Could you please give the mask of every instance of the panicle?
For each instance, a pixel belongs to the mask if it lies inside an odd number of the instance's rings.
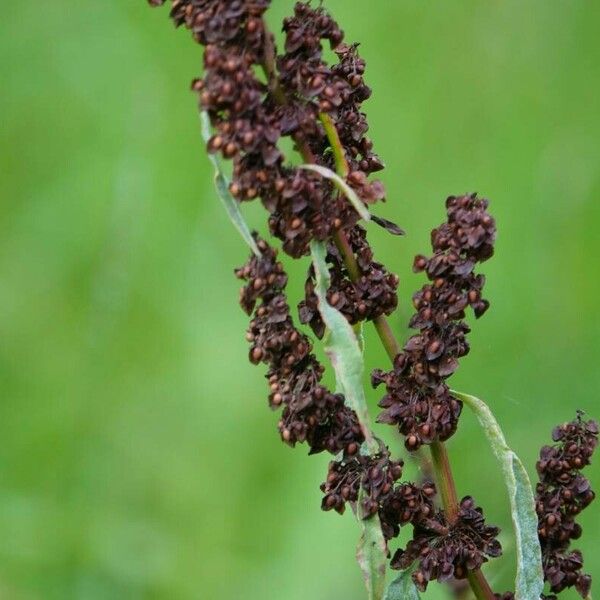
[[[542,447],[540,457],[536,465],[539,479],[536,489],[536,509],[539,521],[538,532],[541,545],[545,579],[549,584],[552,593],[557,594],[570,587],[574,587],[584,599],[590,592],[592,580],[591,576],[582,572],[584,558],[579,550],[570,550],[571,541],[581,538],[582,529],[575,519],[595,498],[595,494],[591,488],[590,483],[579,471],[589,465],[594,451],[597,446],[599,429],[598,423],[592,420],[585,421],[582,413],[578,413],[576,419],[555,428],[552,434],[554,445]]]
[[[343,31],[322,7],[313,8],[307,3],[296,3],[294,15],[284,21],[285,45],[283,54],[276,58],[273,36],[266,30],[263,17],[271,0],[171,0],[171,15],[176,25],[188,28],[197,42],[205,46],[204,78],[193,81],[192,89],[198,93],[200,108],[208,113],[215,133],[208,142],[208,150],[233,161],[233,173],[230,191],[239,202],[260,199],[269,213],[270,232],[282,241],[284,251],[295,258],[307,254],[311,239],[326,240],[338,229],[351,230],[359,219],[356,211],[329,181],[317,174],[286,163],[279,141],[289,136],[303,152],[305,161],[332,168],[334,164],[326,133],[319,121],[319,112],[326,112],[336,127],[350,169],[346,180],[366,203],[383,199],[384,191],[381,182],[367,180],[369,174],[384,167],[372,150],[372,144],[365,136],[368,126],[360,107],[371,91],[363,82],[364,62],[358,55],[356,47],[343,44]],[[323,59],[323,43],[327,43],[336,51],[338,63],[330,67]],[[149,0],[154,5],[164,4],[159,0]],[[273,71],[274,63],[279,68],[278,76]],[[258,76],[261,69],[266,77]]]
[[[481,508],[477,507],[472,497],[464,497],[460,504],[458,516],[455,522],[448,523],[443,512],[439,512],[430,518],[422,519],[414,528],[412,539],[405,550],[398,550],[392,560],[392,568],[407,569],[416,561],[417,566],[412,575],[413,580],[420,591],[425,591],[430,581],[448,582],[452,579],[465,579],[468,573],[479,569],[489,558],[501,556],[501,546],[497,539],[499,528],[486,525]]]
[[[312,344],[308,338],[294,327],[285,293],[287,276],[275,250],[254,234],[261,256],[251,255],[246,264],[235,270],[236,276],[245,282],[240,293],[240,303],[245,312],[252,316],[246,338],[250,344],[249,359],[253,364],[268,364],[269,404],[273,410],[283,408],[278,427],[282,440],[290,446],[307,442],[311,455],[324,451],[340,456],[330,463],[327,480],[321,487],[324,493],[322,508],[343,513],[347,502],[356,502],[361,498],[362,513],[365,518],[376,513],[380,514],[388,539],[398,534],[400,525],[413,522],[432,511],[432,499],[436,491],[432,483],[422,488],[401,486],[395,488],[394,484],[402,475],[403,461],[392,461],[388,448],[380,443],[380,452],[370,457],[359,452],[365,438],[356,413],[345,404],[344,395],[331,393],[321,382],[324,370],[312,352]]]
[[[342,395],[332,393],[320,383],[324,370],[312,352],[312,345],[308,337],[295,328],[290,313],[285,292],[287,277],[282,265],[277,259],[277,252],[263,240],[255,236],[261,256],[252,255],[246,264],[235,271],[236,276],[246,282],[240,293],[240,303],[245,312],[252,315],[246,338],[250,344],[249,359],[253,364],[263,363],[268,365],[269,403],[273,409],[284,407],[278,427],[283,441],[290,445],[307,442],[311,453],[317,453],[325,450],[334,454],[341,452],[351,456],[357,453],[364,436],[355,413],[346,406]]]
[[[405,445],[411,451],[437,440],[444,441],[455,433],[463,404],[451,395],[446,379],[458,368],[458,359],[470,352],[466,336],[470,329],[464,321],[466,309],[470,306],[478,319],[490,305],[481,295],[485,277],[474,273],[475,265],[492,257],[496,230],[494,220],[487,211],[488,202],[472,194],[459,197],[449,197],[446,203],[448,220],[432,232],[431,240],[434,253],[432,257],[416,256],[413,269],[417,272],[424,271],[430,281],[412,297],[417,313],[411,318],[410,326],[421,331],[410,338],[394,362],[394,368],[391,372],[373,371],[372,382],[375,387],[385,383],[386,393],[379,405],[385,410],[379,416],[379,422],[395,424],[406,437]]]

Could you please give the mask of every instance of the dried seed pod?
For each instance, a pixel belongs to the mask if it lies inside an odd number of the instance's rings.
[[[321,485],[321,489],[324,493],[322,504],[322,510],[336,510],[340,515],[344,512],[346,502],[357,502],[361,488],[363,492],[361,511],[362,517],[367,517],[379,512],[381,507],[392,494],[394,484],[402,475],[403,461],[391,461],[389,452],[387,448],[382,448],[381,453],[371,456],[367,456],[359,454],[355,456],[346,456],[342,460],[332,461],[329,465],[327,480]]]

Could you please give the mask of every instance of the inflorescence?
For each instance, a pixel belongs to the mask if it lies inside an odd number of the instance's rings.
[[[584,599],[589,595],[592,576],[582,573],[583,559],[581,551],[568,549],[572,540],[580,539],[582,529],[575,519],[594,499],[595,495],[588,480],[581,474],[581,470],[590,464],[591,457],[598,443],[599,424],[592,420],[586,421],[580,413],[575,420],[557,427],[552,431],[553,446],[544,446],[540,453],[540,458],[536,465],[539,481],[536,488],[537,498],[536,508],[539,519],[539,527],[538,532],[541,544],[545,577],[549,584],[553,593],[558,593],[567,588],[574,587]]]
[[[365,203],[383,199],[385,192],[381,182],[368,180],[368,175],[383,168],[383,164],[372,150],[372,143],[366,135],[369,126],[359,107],[372,93],[363,80],[365,63],[358,55],[356,46],[343,45],[343,31],[322,8],[313,9],[306,3],[297,3],[293,16],[285,20],[285,52],[276,59],[278,76],[275,81],[273,57],[267,54],[273,44],[272,35],[266,30],[262,17],[271,0],[173,0],[171,13],[176,25],[186,25],[198,43],[206,46],[204,58],[205,76],[193,82],[193,89],[199,93],[201,109],[207,112],[216,131],[208,143],[209,152],[220,152],[224,158],[233,159],[232,195],[241,202],[259,198],[270,213],[269,222],[270,231],[283,242],[283,249],[293,257],[306,255],[311,239],[328,240],[338,229],[351,229],[359,219],[357,213],[341,195],[335,192],[331,183],[318,174],[286,163],[278,141],[289,136],[302,151],[305,160],[333,168],[334,160],[325,131],[318,118],[321,112],[333,120],[343,146],[348,167],[347,181]],[[339,62],[331,67],[321,57],[325,40],[335,51]],[[262,79],[256,72],[261,69],[266,73]],[[165,0],[150,0],[154,4],[162,4]]]
[[[400,432],[406,436],[406,447],[411,451],[437,440],[445,441],[455,432],[463,404],[450,393],[446,380],[458,368],[458,359],[467,354],[470,348],[465,336],[470,330],[464,320],[466,307],[471,307],[476,317],[483,315],[490,304],[480,296],[485,280],[484,275],[474,275],[475,265],[492,257],[496,230],[494,220],[487,211],[488,202],[473,195],[458,197],[449,197],[446,203],[448,220],[432,232],[431,239],[434,254],[429,258],[417,256],[414,262],[415,272],[424,271],[430,282],[412,297],[417,312],[410,321],[410,327],[419,329],[420,333],[411,337],[394,361],[394,368],[391,372],[375,371],[372,376],[373,386],[386,385],[386,394],[379,404],[384,409],[379,418],[380,422],[398,425]]]
[[[326,298],[352,325],[390,315],[397,307],[398,278],[375,259],[356,210],[328,179],[319,173],[290,164],[282,150],[282,139],[289,138],[305,161],[338,172],[366,206],[386,198],[384,186],[369,177],[384,167],[367,135],[369,127],[361,106],[372,94],[364,80],[365,64],[355,44],[345,44],[343,30],[322,7],[298,1],[291,16],[283,21],[284,47],[280,55],[263,19],[271,0],[171,0],[171,16],[177,26],[184,25],[204,48],[204,78],[193,80],[192,89],[199,94],[200,109],[208,115],[214,132],[206,149],[233,161],[230,193],[239,203],[259,199],[268,212],[269,232],[281,241],[283,251],[294,259],[308,255],[311,240],[326,242],[330,284]],[[403,525],[413,525],[412,539],[392,556],[392,568],[406,569],[414,565],[413,580],[421,591],[431,582],[463,579],[501,552],[497,528],[485,523],[482,511],[470,496],[463,499],[452,516],[439,508],[432,481],[402,482],[403,460],[393,460],[389,448],[378,439],[378,452],[365,453],[366,430],[341,393],[332,393],[323,383],[324,368],[316,358],[310,338],[295,327],[286,295],[288,278],[276,250],[255,234],[258,254],[234,272],[244,283],[239,302],[251,319],[247,333],[250,362],[267,366],[270,408],[282,411],[277,430],[287,445],[307,444],[310,454],[329,452],[333,457],[322,489],[322,510],[343,513],[348,503],[364,518],[378,515],[386,542],[398,536]],[[413,271],[425,273],[429,281],[412,297],[416,311],[409,326],[417,331],[394,359],[392,371],[375,370],[372,375],[373,386],[386,385],[378,421],[397,426],[409,451],[450,438],[456,430],[463,403],[453,397],[446,381],[458,368],[458,360],[468,353],[466,313],[469,306],[477,319],[490,307],[482,295],[485,279],[474,267],[493,256],[496,227],[485,200],[471,194],[447,198],[447,220],[431,233],[433,256],[416,256]],[[538,467],[537,507],[545,573],[553,594],[573,585],[584,596],[589,590],[592,578],[581,573],[582,559],[579,551],[568,551],[569,543],[582,533],[574,517],[595,498],[587,480],[578,473],[588,463],[597,441],[598,425],[579,419],[554,431],[555,446],[543,448]],[[307,273],[304,298],[298,306],[299,319],[320,339],[325,333],[312,266]],[[373,215],[373,221],[395,234],[402,233],[397,226]],[[332,66],[324,59],[324,44],[329,45],[337,59]],[[347,250],[352,251],[355,272],[347,265]],[[512,600],[511,592],[497,598]],[[167,0],[148,0],[155,6]],[[347,248],[339,247],[340,235]]]

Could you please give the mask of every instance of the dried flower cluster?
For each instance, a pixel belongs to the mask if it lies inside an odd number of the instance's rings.
[[[291,445],[307,442],[311,453],[326,451],[343,456],[330,462],[326,481],[320,486],[323,492],[322,509],[343,513],[347,503],[360,502],[362,516],[379,515],[385,538],[389,540],[399,535],[400,527],[409,523],[415,527],[413,539],[406,550],[397,553],[393,564],[400,568],[417,550],[420,557],[431,551],[430,557],[415,575],[415,581],[423,588],[431,578],[443,579],[449,565],[439,563],[441,552],[447,557],[452,556],[450,577],[462,578],[470,570],[478,568],[487,557],[499,554],[499,546],[493,539],[498,530],[485,526],[478,508],[474,510],[467,500],[463,501],[458,521],[446,530],[443,513],[434,514],[435,485],[427,481],[420,485],[412,483],[397,483],[402,475],[403,461],[392,461],[388,448],[381,444],[378,454],[368,456],[359,452],[364,437],[356,414],[345,405],[343,395],[330,393],[321,383],[323,368],[312,353],[311,341],[294,327],[285,295],[287,277],[275,251],[263,240],[256,238],[261,257],[252,255],[245,265],[236,270],[236,276],[246,282],[240,293],[240,305],[252,318],[247,336],[250,345],[249,358],[255,364],[262,362],[269,366],[267,378],[270,386],[269,405],[275,409],[284,407],[279,429],[283,441]],[[461,540],[479,540],[468,545],[468,554],[451,554],[459,549]]]
[[[308,4],[297,3],[294,16],[285,20],[285,52],[275,60],[280,74],[276,82],[273,77],[273,65],[265,50],[274,46],[272,36],[265,29],[262,17],[271,0],[173,0],[171,14],[177,25],[186,25],[199,43],[207,46],[204,57],[205,77],[193,82],[193,89],[199,93],[201,108],[209,114],[215,133],[208,143],[208,150],[233,160],[233,178],[230,188],[233,196],[242,201],[260,198],[270,214],[269,223],[271,233],[282,240],[284,251],[295,257],[307,254],[310,239],[327,240],[338,228],[349,229],[355,225],[358,215],[351,205],[337,192],[329,181],[315,173],[287,164],[277,142],[283,137],[291,137],[302,150],[306,160],[330,167],[334,166],[327,136],[318,118],[320,112],[327,113],[334,122],[350,168],[347,181],[366,203],[382,199],[385,193],[380,182],[368,182],[367,175],[384,167],[365,134],[369,127],[359,105],[371,94],[363,80],[364,62],[357,54],[356,47],[342,44],[343,33],[333,19],[321,8],[312,9]],[[338,63],[330,68],[322,58],[322,45],[325,40],[337,51]],[[266,83],[256,74],[256,68],[263,68],[267,77]],[[165,0],[151,0],[151,4],[162,4]]]
[[[269,368],[267,376],[270,387],[269,403],[274,410],[283,406],[283,414],[278,426],[283,441],[291,445],[307,442],[313,454],[326,450],[334,454],[342,451],[347,455],[355,455],[364,439],[356,414],[346,406],[342,395],[332,393],[320,383],[324,369],[312,352],[312,344],[308,338],[294,327],[285,293],[287,278],[281,263],[277,261],[276,251],[267,245],[264,240],[258,239],[256,244],[262,253],[261,257],[252,256],[244,266],[236,270],[236,276],[247,282],[241,291],[240,303],[246,312],[253,315],[247,335],[247,339],[251,345],[249,357],[254,364],[265,363]]]
[[[355,503],[361,498],[362,514],[366,517],[379,512],[387,539],[398,535],[400,526],[409,523],[415,524],[432,515],[435,486],[428,482],[421,486],[406,484],[395,485],[402,475],[402,461],[393,461],[387,448],[381,444],[379,453],[369,456],[359,453],[364,436],[355,413],[345,405],[343,395],[330,393],[321,383],[324,369],[311,352],[312,348],[310,340],[294,327],[285,295],[287,276],[274,250],[264,240],[257,238],[257,244],[262,256],[252,255],[246,264],[236,270],[236,276],[246,282],[240,293],[240,303],[245,312],[253,316],[246,336],[250,344],[249,359],[253,364],[266,363],[269,368],[267,376],[270,388],[269,403],[273,409],[284,407],[279,429],[282,440],[292,446],[305,442],[309,445],[311,454],[326,451],[343,455],[330,463],[326,482],[320,487],[324,493],[322,508],[343,513],[347,502]]]
[[[471,330],[463,320],[467,306],[472,307],[477,318],[488,309],[488,302],[480,297],[485,278],[473,272],[475,265],[492,257],[496,230],[494,220],[487,211],[488,202],[473,195],[450,197],[446,201],[448,221],[432,232],[431,240],[434,253],[432,257],[417,256],[414,263],[414,271],[425,271],[430,282],[412,297],[417,312],[410,321],[410,327],[419,329],[420,333],[411,337],[400,354],[395,359],[392,372],[375,371],[372,376],[373,386],[385,384],[387,392],[379,404],[384,409],[379,418],[380,422],[398,425],[400,432],[406,436],[406,447],[411,451],[437,440],[445,441],[455,432],[462,407],[461,402],[452,396],[445,381],[458,368],[458,359],[470,351],[465,335]]]
[[[431,580],[442,582],[454,579],[465,579],[468,573],[479,569],[488,558],[500,556],[502,548],[496,538],[500,529],[485,525],[482,509],[476,507],[472,498],[466,497],[461,501],[457,519],[452,523],[448,523],[445,515],[441,511],[429,518],[423,519],[415,526],[413,538],[405,550],[398,550],[392,561],[392,568],[407,569],[416,561],[418,565],[413,574],[413,579],[419,590],[424,591]]]
[[[599,426],[594,420],[585,421],[580,413],[575,420],[555,428],[552,434],[555,445],[542,447],[540,458],[536,465],[539,477],[539,482],[536,489],[537,497],[536,507],[539,519],[539,534],[542,550],[545,578],[549,582],[552,593],[558,593],[569,587],[575,587],[582,597],[587,597],[591,587],[591,576],[582,573],[583,561],[581,553],[577,550],[569,550],[570,542],[580,537],[582,532],[581,527],[575,520],[578,514],[596,498],[589,481],[579,472],[589,464],[593,453],[598,443]]]
[[[396,275],[388,272],[382,264],[374,261],[372,251],[366,240],[366,232],[359,224],[349,232],[348,240],[357,261],[361,275],[356,281],[352,281],[339,251],[334,243],[329,243],[326,260],[330,266],[329,270],[331,283],[327,295],[328,302],[343,314],[352,325],[365,320],[373,320],[383,314],[389,315],[397,308],[397,296],[396,291],[399,281]],[[311,265],[305,287],[305,298],[299,305],[300,322],[308,324],[319,339],[323,337],[325,326],[319,314],[317,298],[315,291],[314,270]]]
[[[325,495],[322,502],[323,510],[336,510],[340,515],[344,512],[346,502],[357,502],[362,488],[363,493],[362,502],[362,514],[366,517],[378,513],[382,500],[389,496],[395,483],[402,475],[403,461],[391,461],[388,448],[382,448],[378,455],[368,456],[360,454],[330,463],[327,480],[322,484],[321,488]]]

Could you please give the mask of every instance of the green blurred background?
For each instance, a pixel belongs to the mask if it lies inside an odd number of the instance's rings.
[[[189,81],[201,71],[201,52],[185,31],[174,32],[166,9],[150,10],[143,0],[7,2],[0,23],[1,107],[0,167],[0,599],[132,599],[359,600],[365,597],[353,554],[358,531],[352,516],[321,513],[319,488],[329,458],[283,447],[276,432],[276,415],[268,411],[263,370],[247,363],[246,318],[237,305],[238,286],[231,269],[245,260],[246,250],[217,202],[200,136],[195,96],[188,92]],[[400,337],[405,336],[411,294],[423,281],[409,271],[414,253],[428,250],[429,230],[443,220],[445,195],[475,190],[489,197],[500,228],[496,257],[485,266],[492,309],[473,329],[471,349],[452,385],[489,401],[511,442],[533,473],[537,450],[555,423],[571,418],[578,407],[599,417],[600,179],[600,3],[591,1],[491,0],[485,1],[325,0],[352,40],[360,40],[374,94],[366,107],[376,148],[387,163],[388,202],[376,211],[400,223],[409,234],[401,240],[373,227],[370,236],[378,257],[401,275],[401,308],[391,320]],[[472,416],[465,412],[458,435],[449,444],[461,494],[474,493],[491,521],[504,527],[505,557],[487,571],[498,591],[512,586],[514,556],[507,503],[497,466]],[[597,506],[582,517],[585,533],[578,545],[586,554],[587,571],[600,578]],[[367,339],[368,368],[388,364],[369,327]],[[277,0],[269,18],[274,31],[293,2]],[[264,214],[258,205],[245,207],[249,221],[264,232]],[[298,301],[305,263],[293,267],[292,300]],[[403,447],[390,428],[378,428],[397,451]],[[596,464],[587,473],[600,489],[600,470]],[[367,390],[374,410],[380,394]],[[444,597],[436,585],[426,597]]]

